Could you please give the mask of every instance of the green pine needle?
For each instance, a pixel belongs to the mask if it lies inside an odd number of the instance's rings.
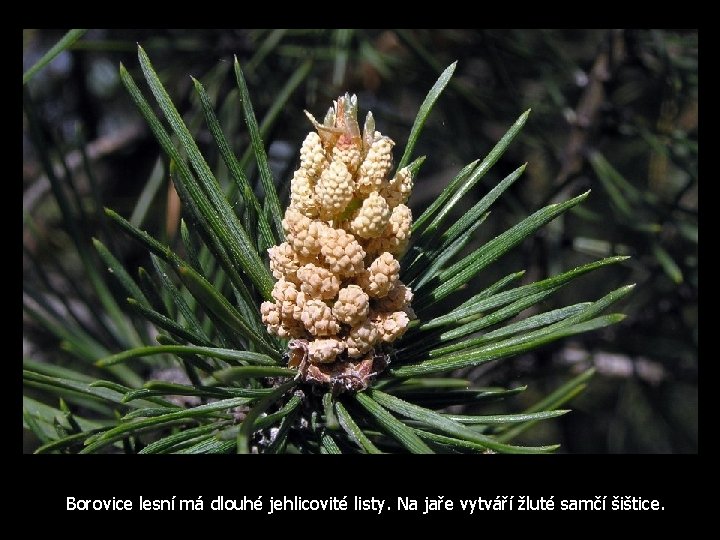
[[[23,85],[33,78],[35,74],[41,70],[52,61],[55,57],[74,44],[79,39],[83,36],[87,29],[71,29],[48,51],[30,68],[23,74]]]

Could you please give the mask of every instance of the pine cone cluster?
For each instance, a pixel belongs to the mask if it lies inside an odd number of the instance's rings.
[[[408,247],[412,218],[411,210],[406,204],[412,189],[412,175],[407,168],[400,169],[391,179],[393,141],[376,130],[372,113],[368,113],[362,134],[357,121],[357,98],[346,94],[333,103],[322,124],[306,113],[316,129],[306,136],[300,151],[300,166],[291,179],[290,202],[283,220],[286,242],[268,249],[270,268],[277,281],[272,293],[273,301],[261,304],[262,319],[269,332],[282,338],[290,338],[291,366],[297,367],[306,380],[348,389],[365,388],[370,377],[385,366],[376,357],[376,349],[380,344],[393,342],[403,335],[414,315],[411,307],[412,291],[399,280],[399,258]]]

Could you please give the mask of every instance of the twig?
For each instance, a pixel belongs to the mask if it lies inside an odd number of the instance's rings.
[[[572,190],[572,184],[584,164],[590,130],[595,124],[601,107],[605,101],[605,84],[610,78],[614,70],[625,60],[624,35],[623,30],[612,30],[597,55],[589,75],[587,84],[575,110],[570,115],[568,122],[572,125],[566,145],[561,155],[561,168],[553,182],[558,189],[553,197],[547,202],[558,202],[567,198]]]

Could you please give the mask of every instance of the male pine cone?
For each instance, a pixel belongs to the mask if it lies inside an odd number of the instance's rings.
[[[412,291],[399,280],[399,258],[407,248],[412,220],[411,210],[406,205],[412,189],[412,175],[406,167],[391,177],[393,141],[376,130],[372,113],[368,113],[362,134],[357,121],[357,98],[347,94],[334,101],[322,124],[306,113],[316,129],[306,136],[300,151],[300,166],[291,179],[290,202],[282,222],[287,241],[268,250],[271,270],[277,281],[272,293],[273,301],[261,304],[262,319],[269,332],[282,338],[290,338],[291,366],[297,367],[305,380],[355,390],[367,387],[368,379],[385,366],[375,360],[377,347],[394,341],[402,336],[414,314],[411,308]]]

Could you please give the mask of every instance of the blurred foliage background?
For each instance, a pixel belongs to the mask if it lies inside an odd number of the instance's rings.
[[[26,87],[45,136],[59,150],[76,181],[76,201],[86,212],[83,234],[96,235],[106,227],[98,208],[100,201],[171,244],[179,237],[180,206],[157,146],[119,82],[119,61],[135,72],[137,42],[149,52],[162,79],[201,143],[212,156],[211,138],[202,124],[189,75],[201,80],[216,103],[219,119],[240,157],[249,145],[231,72],[234,53],[242,63],[274,171],[285,193],[302,139],[309,127],[303,108],[321,118],[333,98],[346,91],[358,94],[361,115],[372,109],[380,130],[403,146],[420,103],[444,67],[458,59],[457,73],[431,115],[415,153],[428,155],[410,202],[417,216],[463,165],[484,155],[524,109],[533,108],[529,122],[494,171],[509,171],[528,161],[527,172],[499,202],[468,252],[541,206],[592,188],[588,201],[543,229],[533,240],[523,243],[478,281],[468,284],[469,294],[518,269],[527,268],[526,281],[542,278],[610,254],[632,255],[625,263],[609,267],[543,302],[542,310],[600,297],[606,291],[632,281],[639,284],[621,308],[629,317],[617,326],[552,344],[530,354],[480,367],[466,375],[483,385],[530,384],[518,401],[498,405],[498,412],[515,411],[543,397],[574,373],[593,365],[598,371],[585,393],[571,403],[575,412],[526,432],[519,442],[558,441],[567,453],[696,453],[698,424],[697,291],[697,196],[698,53],[697,30],[91,30],[32,79]],[[87,292],[82,261],[62,223],[50,186],[28,137],[27,119],[23,131],[23,284],[26,296],[58,291],[78,317],[94,317],[80,300]],[[23,356],[60,365],[67,361],[57,339],[24,313]],[[29,69],[66,31],[28,30],[23,31],[23,71]],[[148,264],[142,249],[114,233],[105,236],[128,269]],[[469,209],[499,178],[491,173],[457,210]],[[26,432],[26,449],[37,445]]]

